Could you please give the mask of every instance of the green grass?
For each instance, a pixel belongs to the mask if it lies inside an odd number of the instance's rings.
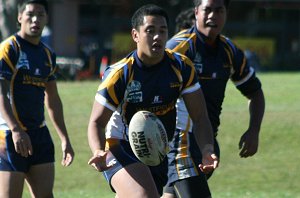
[[[299,138],[300,120],[300,73],[259,73],[258,75],[262,82],[266,100],[266,111],[261,131],[259,151],[254,157],[242,160],[239,156],[238,144],[240,137],[247,128],[248,124],[248,112],[247,101],[235,88],[229,81],[223,108],[220,131],[218,138],[221,148],[221,161],[220,166],[209,181],[213,197],[222,198],[300,198],[300,157],[299,153],[300,149]],[[94,169],[86,164],[91,155],[87,141],[87,125],[95,93],[99,82],[81,81],[83,82],[59,82],[59,90],[64,106],[65,119],[67,124],[69,133],[76,155],[74,163],[69,167],[65,168],[60,165],[61,156],[60,143],[58,138],[49,120],[48,122],[56,147],[56,177],[54,193],[57,198],[70,198],[99,197],[104,198],[115,197],[101,174],[93,170]],[[29,197],[27,189],[25,190],[24,197]]]

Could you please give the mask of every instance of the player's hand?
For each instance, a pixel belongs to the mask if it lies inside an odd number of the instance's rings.
[[[75,156],[74,151],[69,141],[67,142],[63,142],[62,145],[62,151],[63,155],[61,163],[63,166],[67,166],[71,165],[72,161],[73,163],[74,156],[74,154]]]
[[[208,152],[204,154],[203,155],[202,160],[202,164],[199,165],[200,170],[204,173],[207,174],[211,172],[217,168],[219,163],[219,159],[218,158],[214,153]]]
[[[108,155],[110,151],[98,150],[97,149],[94,153],[93,158],[92,156],[88,162],[89,165],[93,166],[96,170],[101,172],[106,170],[113,166],[114,165],[113,163],[107,164],[106,161],[107,155]]]
[[[239,149],[241,150],[239,154],[241,156],[239,157],[246,158],[252,156],[256,153],[258,149],[259,137],[258,132],[247,130],[241,137],[239,143]]]
[[[14,143],[15,151],[20,154],[20,155],[24,157],[28,157],[28,155],[32,155],[33,151],[31,141],[29,136],[26,132],[22,131],[12,131],[12,138]]]

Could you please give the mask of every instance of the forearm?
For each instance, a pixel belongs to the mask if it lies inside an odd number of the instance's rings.
[[[254,94],[249,101],[249,108],[250,118],[249,125],[249,129],[254,129],[250,131],[255,131],[258,133],[259,133],[265,110],[265,104],[264,95],[262,90],[260,90],[255,93]]]
[[[63,110],[63,106],[61,101],[59,97],[54,100],[49,100],[49,101],[46,106],[47,106],[49,116],[55,128],[57,133],[62,141],[69,141],[69,139],[65,123],[64,118]]]
[[[195,137],[197,143],[202,153],[209,151],[209,152],[213,152],[214,150],[214,138],[212,130],[212,128],[208,119],[206,120],[208,121],[198,123],[200,124],[194,124],[193,129],[193,133]]]
[[[7,82],[1,80],[0,83],[0,111],[3,118],[6,122],[11,131],[18,131],[22,130],[22,128],[19,124],[14,115],[13,112],[9,99],[7,96],[9,87],[8,88]]]
[[[106,140],[105,135],[105,129],[104,129],[101,127],[95,122],[91,121],[89,124],[88,129],[88,141],[90,148],[93,154],[96,150],[105,150],[105,144]]]

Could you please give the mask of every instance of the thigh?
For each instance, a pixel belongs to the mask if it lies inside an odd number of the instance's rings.
[[[192,177],[185,179],[177,181],[174,183],[174,187],[177,197],[192,198],[209,198],[212,196],[211,195],[206,178],[204,175],[200,175],[198,176]]]
[[[115,190],[119,198],[123,198],[122,197],[126,198],[130,197],[134,198],[134,197],[138,198],[147,197],[152,198],[159,197],[154,180],[148,167],[140,162],[136,162],[138,163],[131,164],[121,169],[116,173],[114,175],[112,178],[111,183]]]
[[[169,185],[171,186],[166,185],[163,190],[163,198],[176,198],[176,195],[175,190],[173,185]]]
[[[53,197],[53,193],[54,177],[54,163],[44,163],[46,164],[33,165],[26,174],[26,181],[33,197],[46,197],[48,198]]]
[[[3,198],[12,198],[10,197],[17,198],[21,198],[22,196],[24,181],[24,173],[18,172],[0,171],[0,197]]]
[[[110,151],[108,154],[106,163],[113,163],[115,165],[103,173],[107,181],[109,181],[111,187],[113,191],[117,193],[118,197],[123,197],[121,196],[127,195],[127,197],[145,197],[145,195],[150,195],[155,197],[158,196],[155,180],[151,171],[149,167],[138,160],[133,153],[130,147],[129,142],[109,139],[108,142],[109,145],[108,148]],[[157,169],[153,172],[159,172]]]

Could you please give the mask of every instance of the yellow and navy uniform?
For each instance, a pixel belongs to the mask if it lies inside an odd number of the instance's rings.
[[[214,46],[209,45],[205,41],[205,36],[197,30],[195,26],[191,28],[181,31],[170,39],[167,43],[167,47],[173,51],[181,53],[187,56],[194,64],[197,74],[205,99],[209,118],[216,137],[220,123],[220,116],[222,108],[222,104],[225,96],[225,91],[227,83],[230,79],[240,91],[243,95],[247,95],[261,89],[261,84],[255,73],[254,69],[248,64],[246,59],[242,50],[237,47],[231,40],[223,35],[219,35]],[[170,183],[183,179],[201,175],[198,164],[201,163],[202,157],[194,138],[192,134],[192,123],[182,99],[177,100],[177,120],[176,129],[173,141],[171,143],[171,149],[168,155],[169,161],[169,179],[168,183]],[[220,152],[218,143],[215,137],[215,153],[220,157]],[[202,193],[210,194],[208,187]],[[203,187],[206,180],[203,176]]]
[[[128,140],[128,125],[133,115],[140,110],[147,110],[156,114],[164,124],[170,141],[173,136],[176,123],[176,109],[175,107],[177,98],[181,95],[194,92],[200,88],[192,62],[186,57],[176,53],[166,50],[163,60],[159,63],[150,67],[145,66],[138,57],[136,51],[132,52],[128,56],[117,63],[109,67],[104,74],[104,79],[100,85],[95,98],[99,103],[114,111],[112,116],[106,127],[106,135],[108,148],[112,154],[107,157],[107,164],[114,162],[114,166],[103,173],[106,179],[110,183],[111,179],[114,174],[121,169],[131,164],[139,162],[130,147]],[[161,164],[157,166],[148,166],[160,195],[164,186],[167,182],[167,173],[168,163],[166,157]]]
[[[228,81],[230,78],[237,88],[245,95],[247,95],[261,88],[261,83],[256,77],[254,69],[248,64],[245,56],[242,50],[237,47],[231,40],[223,35],[219,35],[217,39],[217,47],[210,47],[205,41],[205,36],[198,31],[194,26],[193,28],[181,31],[167,42],[167,48],[185,55],[191,59],[194,63],[198,78],[205,97],[210,120],[212,122],[213,130],[216,134],[220,123],[219,117],[221,113],[225,90]],[[185,129],[187,122],[180,119],[178,119],[183,121],[182,126],[179,122],[179,129]]]
[[[95,98],[99,103],[116,112],[121,116],[121,122],[120,119],[116,130],[107,130],[106,135],[107,138],[127,139],[127,127],[132,117],[137,111],[144,110],[152,112],[158,116],[163,123],[168,133],[168,138],[172,138],[175,129],[176,115],[176,109],[175,107],[177,98],[183,94],[190,93],[200,88],[192,62],[186,57],[170,51],[166,50],[163,60],[159,63],[150,67],[147,67],[138,59],[136,51],[132,53],[122,60],[108,68],[110,74],[105,74],[105,78],[100,85]],[[119,130],[121,126],[125,130]],[[112,124],[110,121],[107,127]]]
[[[15,152],[14,144],[12,138],[12,134],[6,122],[2,117],[0,112],[0,170],[7,171],[27,172],[31,165],[54,162],[54,146],[48,129],[45,123],[44,110],[44,100],[46,83],[56,79],[55,74],[56,68],[55,55],[53,51],[41,42],[37,46],[25,40],[16,34],[15,34],[2,42],[0,46],[0,80],[6,80],[10,82],[10,87],[8,97],[11,103],[12,110],[15,117],[21,127],[29,135],[33,149],[33,155],[26,158]]]
[[[9,97],[11,102],[14,115],[24,130],[40,128],[45,125],[44,112],[44,94],[46,83],[51,80],[55,79],[56,64],[55,63],[55,54],[47,47],[42,42],[38,45],[34,45],[15,34],[1,43],[0,52],[0,79],[4,79],[10,81],[10,92]],[[0,113],[0,129],[5,130],[9,129],[4,120],[2,119]]]

